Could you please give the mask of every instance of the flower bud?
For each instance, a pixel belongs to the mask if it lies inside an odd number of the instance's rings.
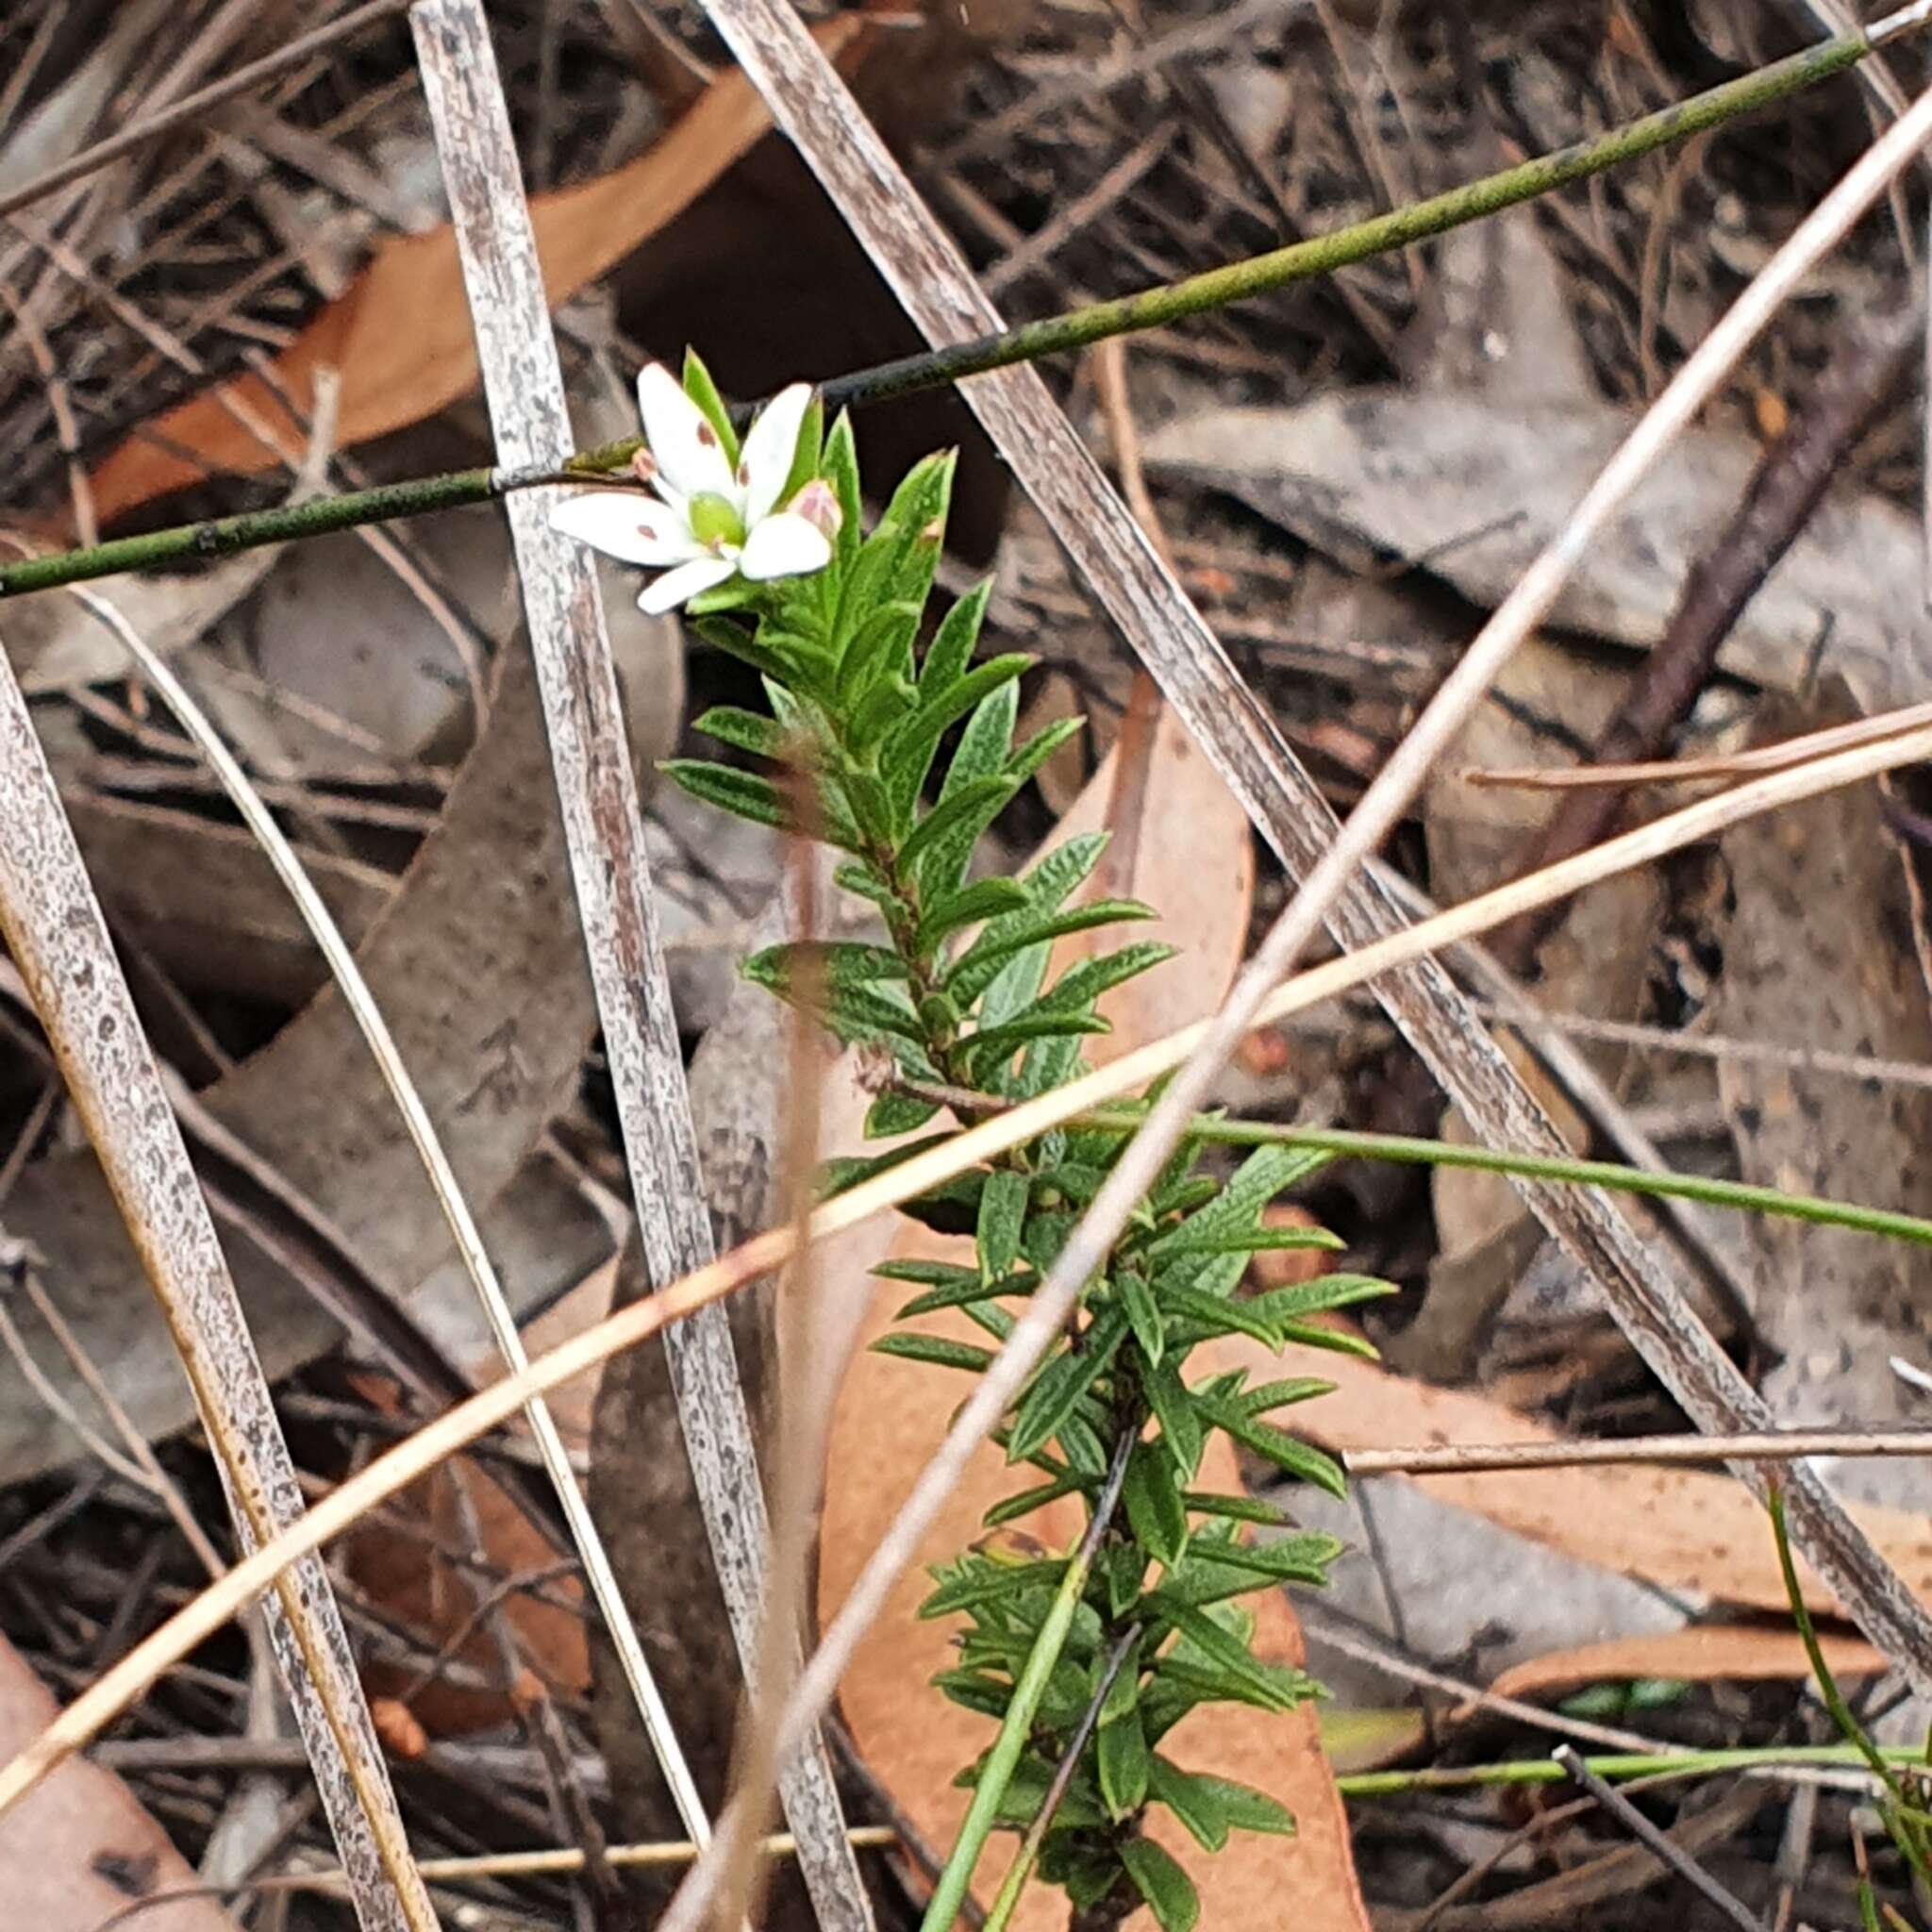
[[[801,489],[789,507],[791,513],[801,517],[815,526],[829,541],[837,538],[842,524],[842,510],[833,487],[824,478],[814,478]]]

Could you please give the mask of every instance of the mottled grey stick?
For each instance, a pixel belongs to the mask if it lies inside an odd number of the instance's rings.
[[[583,929],[634,1191],[641,1243],[653,1281],[667,1283],[712,1259],[713,1248],[617,681],[589,554],[548,528],[549,493],[526,491],[508,503]],[[480,0],[422,0],[410,16],[458,241],[500,463],[560,467],[572,451],[561,375],[514,147]],[[724,1309],[715,1305],[665,1331],[675,1399],[735,1639],[747,1668],[756,1652],[767,1525],[753,1441]],[[780,1792],[816,1911],[828,1932],[870,1932],[871,1918],[821,1738],[789,1770]]]

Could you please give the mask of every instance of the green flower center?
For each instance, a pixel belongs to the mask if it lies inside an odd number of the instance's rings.
[[[745,541],[746,531],[736,507],[722,493],[702,491],[689,499],[688,511],[691,532],[699,541],[715,550],[722,545],[740,546]]]

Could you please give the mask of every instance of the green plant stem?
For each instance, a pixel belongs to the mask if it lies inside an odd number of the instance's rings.
[[[1407,246],[1616,167],[1790,97],[1857,64],[1879,42],[1924,24],[1916,6],[1872,28],[1839,36],[1611,131],[1346,228],[1166,285],[828,381],[822,391],[830,409],[876,402],[1206,313]],[[517,490],[559,480],[558,473],[480,468],[181,526],[0,566],[0,599],[137,569],[224,557],[244,549],[491,500]],[[635,437],[571,458],[565,474],[585,478],[624,467],[641,444]]]
[[[1391,1163],[1454,1168],[1562,1184],[1595,1186],[1632,1194],[1678,1198],[1743,1212],[1762,1213],[1932,1246],[1932,1219],[1761,1186],[1676,1172],[1655,1173],[1612,1162],[1524,1154],[1449,1143],[1439,1140],[1341,1129],[1306,1127],[1203,1115],[1191,1124],[1189,1136],[1201,1141],[1233,1146],[1287,1145]],[[1008,1110],[1010,1103],[993,1096],[899,1078],[892,1083],[908,1094],[971,1109],[976,1118]],[[1061,1124],[1132,1133],[1144,1122],[1142,1109],[1104,1107],[1072,1115]]]
[[[1799,1580],[1786,1522],[1782,1491],[1774,1483],[1770,1489],[1767,1501],[1788,1605],[1824,1703],[1847,1743],[1861,1755],[1889,1795],[1881,1810],[1895,1844],[1922,1883],[1932,1883],[1932,1869],[1928,1869],[1926,1828],[1932,1822],[1921,1807],[1914,1805],[1904,1785],[1847,1704],[1824,1654]]]
[[[1702,1776],[1789,1767],[1871,1769],[1865,1754],[1852,1745],[1750,1747],[1696,1752],[1606,1755],[1583,1760],[1595,1774],[1611,1781],[1665,1776]],[[1546,1757],[1455,1767],[1436,1767],[1340,1774],[1334,1782],[1342,1797],[1357,1800],[1407,1795],[1423,1791],[1543,1785],[1567,1782],[1568,1774],[1555,1759]],[[1920,1756],[1912,1747],[1877,1747],[1887,1766],[1917,1764]]]
[[[1029,1825],[1021,1846],[1003,1881],[981,1932],[1004,1932],[1033,1871],[1057,1811],[1077,1770],[1079,1760],[1097,1727],[1100,1713],[1142,1627],[1136,1624],[1128,1625],[1116,1639],[1096,1689],[1061,1756],[1040,1809]]]
[[[1120,1441],[1084,1536],[1062,1578],[1052,1606],[1040,1629],[977,1784],[970,1807],[924,1916],[921,1932],[951,1932],[1014,1772],[1026,1746],[1037,1711],[1063,1647],[1097,1553],[1123,1491],[1133,1438]]]

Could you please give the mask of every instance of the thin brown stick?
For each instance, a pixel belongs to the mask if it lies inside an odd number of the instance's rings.
[[[714,1251],[623,707],[589,553],[550,529],[543,493],[521,492],[508,507],[578,907],[647,1265],[654,1282],[674,1281],[710,1261]],[[554,334],[515,147],[480,0],[421,0],[411,14],[418,57],[446,179],[499,460],[514,468],[563,467],[572,440]],[[666,1336],[672,1385],[714,1561],[741,1660],[756,1661],[766,1530],[764,1497],[728,1324],[722,1308],[708,1309]],[[815,1732],[782,1772],[785,1816],[801,1840],[800,1868],[825,1932],[871,1932],[870,1904],[844,1836],[844,1822],[824,1740]],[[702,1840],[708,1824],[687,1777],[682,1808],[690,1835]],[[641,1652],[628,1658],[633,1684],[641,1682]],[[660,1759],[678,1757],[658,1737]]]
[[[1552,1468],[1641,1464],[1680,1466],[1729,1461],[1777,1461],[1814,1457],[1932,1457],[1932,1425],[1888,1429],[1841,1428],[1771,1430],[1726,1435],[1675,1434],[1598,1441],[1566,1441],[1479,1445],[1442,1444],[1346,1452],[1341,1460],[1352,1474],[1480,1474]]]
[[[303,1515],[301,1494],[253,1343],[202,1195],[17,681],[0,654],[0,805],[9,834],[0,844],[0,924],[152,1286],[167,1318],[244,1541],[262,1546]],[[436,1917],[415,1868],[325,1570],[313,1558],[277,1577],[270,1622],[272,1639],[367,1932],[435,1932]]]

